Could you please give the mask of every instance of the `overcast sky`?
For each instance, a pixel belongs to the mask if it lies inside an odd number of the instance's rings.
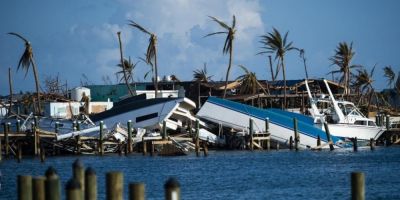
[[[193,70],[203,68],[203,63],[207,63],[209,74],[213,76],[213,80],[222,80],[225,74],[229,56],[221,54],[225,36],[202,37],[210,32],[221,31],[221,28],[206,16],[214,16],[231,25],[233,15],[237,16],[237,31],[234,43],[234,55],[233,68],[230,76],[231,81],[243,73],[237,65],[243,65],[256,72],[258,79],[270,79],[266,55],[256,55],[260,50],[260,36],[276,28],[282,33],[289,31],[288,39],[296,47],[305,49],[310,78],[331,78],[327,73],[334,69],[329,60],[339,42],[353,42],[353,47],[356,53],[352,64],[364,65],[369,71],[376,63],[377,67],[374,76],[376,89],[384,89],[387,84],[382,68],[390,64],[396,72],[400,71],[399,49],[400,45],[400,1],[394,0],[339,0],[331,1],[309,0],[298,1],[284,0],[265,1],[251,0],[221,0],[217,1],[191,0],[156,0],[152,1],[140,0],[72,0],[68,1],[54,0],[17,0],[0,2],[0,95],[8,95],[8,67],[12,68],[15,91],[33,91],[35,86],[31,70],[25,79],[23,71],[16,71],[19,58],[23,52],[24,46],[21,40],[5,33],[16,32],[29,39],[33,47],[40,79],[58,76],[63,82],[67,81],[70,87],[79,86],[84,74],[91,84],[104,84],[103,78],[108,76],[113,83],[117,82],[115,74],[119,60],[119,50],[117,32],[121,30],[124,52],[126,57],[130,56],[135,62],[145,53],[149,37],[127,25],[128,20],[133,20],[158,35],[158,59],[160,76],[175,74],[180,80],[193,80]],[[286,55],[287,79],[305,79],[304,67],[298,53],[293,51]],[[150,68],[140,61],[135,70],[134,81],[144,81],[143,75]]]

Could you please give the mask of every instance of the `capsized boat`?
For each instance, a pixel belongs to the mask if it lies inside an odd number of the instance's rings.
[[[290,136],[294,136],[294,127],[293,118],[298,119],[298,132],[300,136],[300,140],[299,147],[304,149],[316,147],[317,145],[317,138],[320,137],[321,141],[321,147],[328,148],[328,140],[325,132],[319,128],[314,126],[313,119],[303,115],[276,109],[262,109],[232,101],[213,97],[209,97],[195,116],[219,124],[223,126],[239,130],[247,130],[249,126],[249,119],[253,120],[255,130],[261,132],[265,132],[265,119],[269,119],[269,131],[271,139],[280,143],[289,144],[289,140]],[[337,138],[338,137],[331,136],[334,146],[338,147],[342,147],[342,141]]]
[[[161,129],[164,120],[165,121],[167,128],[175,130],[179,127],[182,127],[185,122],[190,121],[195,121],[196,119],[190,111],[196,107],[194,102],[189,99],[184,97],[178,98],[166,98],[144,99],[134,100],[130,101],[127,99],[122,103],[114,105],[112,109],[90,116],[90,119],[97,124],[102,121],[110,127],[118,123],[125,123],[131,120],[134,128],[157,129]]]
[[[329,94],[328,98],[323,95],[322,94],[321,98],[317,98],[313,97],[310,91],[307,80],[305,81],[309,99],[310,97],[311,107],[309,110],[311,115],[314,119],[314,123],[322,129],[324,129],[323,123],[326,122],[329,124],[329,130],[332,135],[346,139],[347,138],[357,138],[357,140],[369,140],[372,138],[376,140],[380,137],[386,128],[377,126],[374,121],[364,116],[356,106],[351,102],[340,100],[335,99],[326,80],[323,80],[324,84]],[[317,106],[322,103],[328,104],[327,108],[323,109]]]

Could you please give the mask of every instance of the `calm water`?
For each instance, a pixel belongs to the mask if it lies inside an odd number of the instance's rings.
[[[285,150],[268,152],[264,151],[251,152],[247,151],[211,151],[209,157],[197,157],[193,154],[188,156],[178,157],[144,157],[138,154],[127,156],[110,155],[101,157],[97,156],[80,156],[85,166],[94,167],[98,175],[98,180],[99,199],[105,199],[105,173],[109,171],[124,171],[125,199],[127,199],[127,186],[129,182],[145,182],[147,199],[163,199],[164,191],[163,186],[165,181],[172,176],[177,178],[181,185],[181,191],[182,199],[350,199],[350,172],[355,171],[364,171],[366,176],[366,199],[400,199],[400,180],[398,176],[400,171],[400,147],[385,148],[381,147],[372,152],[368,150],[361,150],[355,153],[349,150],[342,150],[314,152],[310,151],[292,152]],[[55,167],[62,179],[63,191],[65,183],[72,173],[71,165],[77,157],[49,157],[43,165],[38,159],[26,158],[20,165],[14,160],[3,160],[0,164],[2,175],[2,187],[0,191],[0,199],[16,199],[16,178],[17,174],[43,175],[48,166]]]

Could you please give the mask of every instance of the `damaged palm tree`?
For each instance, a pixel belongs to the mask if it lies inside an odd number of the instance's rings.
[[[232,64],[233,56],[233,42],[236,31],[235,27],[236,23],[236,19],[234,15],[233,16],[232,26],[229,26],[225,23],[221,21],[214,17],[210,16],[209,17],[214,21],[220,25],[226,31],[223,31],[211,33],[205,36],[206,37],[219,34],[226,34],[227,36],[225,40],[223,51],[223,54],[225,54],[229,53],[229,61],[228,68],[226,74],[224,90],[223,97],[224,98],[226,97],[226,93],[227,89],[229,75]]]
[[[25,49],[19,61],[17,69],[18,70],[19,70],[21,66],[24,71],[25,69],[25,78],[27,74],[30,66],[32,65],[32,69],[34,74],[36,91],[37,99],[37,105],[35,111],[36,113],[40,115],[41,113],[41,105],[39,88],[39,81],[37,69],[35,61],[34,62],[33,50],[30,42],[19,34],[12,32],[11,32],[7,34],[13,35],[21,39],[25,42]]]
[[[131,67],[126,64],[128,64],[126,59],[123,58],[122,42],[121,39],[121,32],[117,32],[119,42],[120,54],[120,64],[118,66],[122,68],[121,72],[123,73],[123,77],[125,81],[125,83],[129,92],[130,96],[133,96],[134,94],[130,86],[130,85],[127,73],[128,73],[128,67]],[[132,72],[132,67],[131,70],[130,68],[131,72]],[[129,60],[130,62],[130,57]]]
[[[146,62],[152,66],[154,67],[154,80],[155,94],[155,98],[157,98],[158,94],[158,77],[157,58],[157,37],[155,34],[148,31],[144,28],[138,24],[131,20],[130,21],[129,25],[130,25],[135,28],[136,28],[141,31],[150,36],[149,41],[149,42],[146,54]]]

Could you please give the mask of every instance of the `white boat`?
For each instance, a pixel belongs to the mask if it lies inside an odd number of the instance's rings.
[[[323,81],[328,92],[330,96],[326,97],[323,95],[319,98],[312,97],[310,89],[307,80],[305,82],[309,98],[310,98],[311,107],[309,110],[311,115],[314,119],[314,123],[318,125],[322,129],[324,129],[323,123],[327,122],[329,126],[329,130],[332,135],[342,138],[356,138],[359,140],[369,140],[372,138],[377,140],[385,130],[385,128],[377,126],[374,121],[364,116],[356,106],[351,102],[340,100],[335,99],[326,80]],[[324,104],[328,106],[324,109],[317,106]]]
[[[182,97],[180,98],[167,98],[145,99],[133,100],[127,99],[122,103],[117,104],[111,109],[95,115],[91,116],[91,120],[97,124],[102,121],[110,127],[118,123],[126,124],[130,119],[132,122],[132,127],[137,128],[144,128],[149,130],[156,129],[161,130],[163,121],[166,121],[166,125],[168,129],[176,130],[180,127],[182,127],[185,122],[192,121],[196,121],[196,118],[191,114],[191,110],[195,108],[196,106],[194,102],[187,98]]]
[[[329,148],[327,137],[325,132],[314,126],[312,118],[303,115],[275,109],[262,109],[247,105],[227,100],[214,97],[209,97],[196,115],[201,118],[232,129],[238,130],[248,134],[249,122],[252,118],[254,126],[254,131],[259,132],[265,132],[265,120],[269,118],[269,128],[268,132],[270,133],[271,140],[288,145],[289,145],[289,138],[294,135],[294,127],[293,118],[298,119],[298,131],[300,138],[299,148],[305,149],[312,148],[317,146],[317,138],[320,137],[322,148]],[[341,147],[342,141],[333,136],[331,138],[335,147]]]

